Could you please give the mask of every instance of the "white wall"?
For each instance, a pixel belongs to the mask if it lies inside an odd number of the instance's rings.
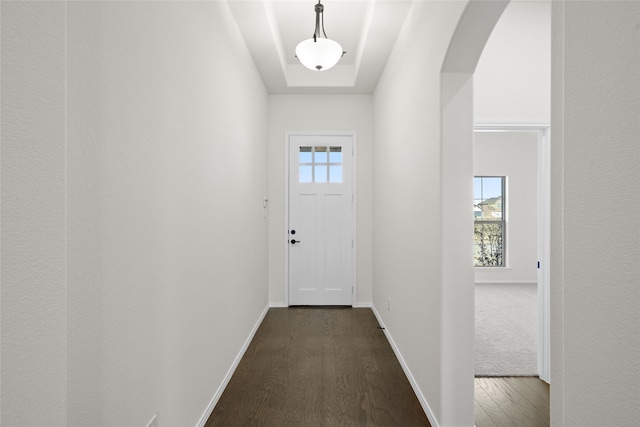
[[[638,222],[640,207],[640,49],[640,2],[596,2],[553,2],[553,115],[551,125],[553,133],[552,153],[551,308],[551,425],[580,426],[635,426],[640,416],[640,229]]]
[[[411,372],[414,380],[437,422],[444,426],[455,421],[454,409],[456,405],[443,391],[450,380],[443,371],[442,267],[441,244],[441,149],[440,71],[450,40],[465,6],[465,2],[415,2],[399,37],[374,95],[374,204],[373,303]],[[460,408],[459,415],[468,422],[472,408],[472,389],[470,407]],[[468,390],[457,389],[466,398]],[[467,320],[473,311],[470,306]],[[386,309],[389,299],[391,310]],[[472,346],[472,334],[468,338]]]
[[[357,299],[356,304],[371,305],[372,271],[372,166],[373,128],[372,95],[269,95],[269,147],[268,151],[269,177],[269,300],[272,305],[283,305],[285,301],[284,276],[284,261],[287,237],[287,230],[284,223],[284,201],[286,196],[285,181],[286,170],[285,163],[285,132],[290,131],[353,131],[357,133],[357,190],[356,197],[357,209],[356,250]]]
[[[1,285],[1,415],[0,424],[13,426],[42,425],[62,426],[67,423],[66,402],[67,383],[66,374],[66,268],[65,197],[66,193],[65,170],[65,88],[64,31],[65,11],[63,3],[1,2],[1,23],[1,134]]]
[[[267,94],[225,2],[2,2],[2,425],[145,425],[156,412],[158,426],[197,425],[268,302],[267,269],[267,221],[263,217],[262,199],[267,192]]]
[[[483,51],[474,74],[474,122],[479,123],[504,124],[510,123],[548,124],[550,120],[550,105],[551,11],[551,1],[511,1],[495,27]]]
[[[537,179],[538,131],[514,131],[504,132],[482,131],[474,133],[474,176],[507,176],[506,208],[507,212],[506,245],[506,268],[475,268],[475,283],[535,283],[537,279]]]

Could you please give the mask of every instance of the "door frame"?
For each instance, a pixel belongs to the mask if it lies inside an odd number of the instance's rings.
[[[538,189],[537,196],[537,252],[539,265],[537,277],[538,284],[537,289],[538,293],[537,300],[538,309],[537,342],[537,367],[539,378],[550,384],[550,245],[550,129],[550,124],[476,124],[473,131],[528,131],[537,132],[538,136],[537,153],[537,185]]]
[[[290,140],[292,136],[346,136],[351,137],[352,143],[352,174],[351,179],[352,185],[351,189],[352,193],[352,213],[351,217],[353,238],[352,256],[351,260],[350,275],[352,283],[351,307],[355,306],[357,299],[357,272],[356,268],[357,262],[357,182],[357,133],[353,131],[285,131],[285,152],[284,173],[285,177],[284,184],[284,230],[286,233],[283,243],[284,257],[284,278],[283,282],[284,290],[284,306],[289,307],[289,244],[288,233],[289,229],[290,169]]]

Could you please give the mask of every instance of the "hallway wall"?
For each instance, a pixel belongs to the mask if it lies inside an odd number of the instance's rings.
[[[267,192],[267,94],[225,2],[2,2],[2,282],[1,321],[2,357],[1,424],[15,426],[146,425],[155,413],[158,426],[197,425],[252,329],[267,306],[267,221],[263,216],[262,200]]]
[[[443,414],[453,412],[456,403],[443,399],[443,389],[449,380],[443,372],[442,309],[441,200],[441,68],[451,38],[466,4],[462,2],[415,2],[403,27],[374,95],[374,150],[373,237],[374,241],[373,264],[373,303],[404,359],[438,423],[449,426],[453,421]],[[457,412],[468,421],[473,415],[467,416],[471,407]],[[468,390],[457,390],[466,400]],[[470,309],[468,315],[471,325],[473,313]],[[472,360],[469,367],[472,372]]]
[[[67,423],[66,402],[67,385],[66,368],[67,355],[66,338],[66,243],[65,60],[65,12],[63,3],[0,2],[0,57],[1,71],[0,92],[1,206],[0,309],[0,424],[19,426],[52,424],[60,427]]]
[[[640,204],[640,3],[636,2],[553,2],[552,98],[551,273],[551,417],[552,425],[599,426],[628,426],[637,424],[640,414],[640,235],[638,220]]]
[[[284,222],[285,214],[284,210],[286,193],[285,184],[285,135],[287,131],[355,131],[357,140],[356,191],[357,213],[356,248],[357,304],[371,305],[372,271],[372,161],[373,137],[373,97],[369,95],[269,95],[269,147],[268,151],[269,179],[269,300],[272,305],[281,306],[285,301],[284,278],[284,265],[287,231]]]

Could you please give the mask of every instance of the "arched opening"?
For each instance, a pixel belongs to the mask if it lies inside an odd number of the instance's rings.
[[[441,71],[441,199],[442,222],[441,233],[442,269],[442,374],[443,378],[442,401],[442,417],[451,425],[472,425],[474,418],[474,374],[473,370],[474,324],[474,271],[471,262],[473,250],[472,241],[473,225],[469,202],[472,198],[473,164],[473,94],[472,77],[483,49],[492,31],[509,2],[508,0],[487,2],[470,1],[459,22],[448,49]]]
[[[472,190],[473,166],[473,127],[474,123],[473,102],[473,75],[489,37],[510,1],[478,2],[472,0],[467,6],[450,44],[442,70],[441,90],[442,124],[442,189],[443,229],[442,233],[443,265],[443,374],[453,378],[461,389],[467,390],[467,385],[461,375],[455,376],[468,360],[461,354],[468,350],[462,340],[461,332],[468,332],[468,326],[460,316],[461,311],[474,316],[473,273],[469,273],[469,260],[473,251],[469,237],[473,235],[473,226],[468,219],[461,217],[468,213],[469,203],[473,196],[465,196]],[[538,371],[548,381],[549,354],[548,287],[547,282],[538,299],[547,301],[538,309],[539,315],[547,313],[539,329],[546,332],[540,339],[542,357],[538,359]],[[447,368],[453,354],[459,356],[457,371]],[[548,256],[548,251],[538,255]],[[456,331],[459,335],[453,336],[452,331]],[[450,386],[453,382],[444,381]],[[454,418],[455,412],[448,415]],[[548,168],[546,176],[548,186]],[[548,118],[543,121],[548,124]]]

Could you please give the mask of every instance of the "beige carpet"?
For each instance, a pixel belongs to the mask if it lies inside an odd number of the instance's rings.
[[[475,376],[537,376],[537,288],[536,284],[476,284],[475,325]]]

